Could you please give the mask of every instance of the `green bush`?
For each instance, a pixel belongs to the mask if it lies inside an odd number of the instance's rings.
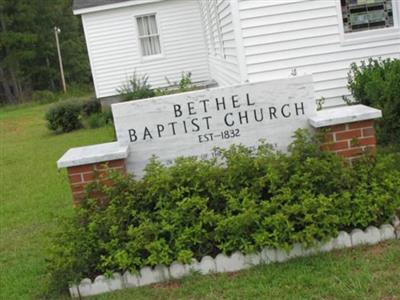
[[[78,129],[82,127],[81,118],[82,102],[74,100],[68,101],[60,102],[51,106],[47,112],[45,116],[47,123],[49,129],[58,133],[63,132],[69,132]]]
[[[104,109],[102,113],[104,118],[106,122],[106,124],[113,124],[114,122],[113,116],[112,112],[110,108],[105,108],[107,109]]]
[[[221,251],[229,254],[238,250],[248,254],[266,247],[289,249],[294,242],[309,246],[337,235],[338,231],[377,225],[390,221],[400,204],[400,170],[394,167],[394,160],[400,159],[400,154],[393,154],[375,158],[371,157],[360,160],[352,169],[337,155],[320,151],[318,140],[300,130],[288,154],[277,153],[264,143],[254,151],[242,146],[233,146],[226,150],[220,149],[222,159],[205,161],[189,158],[178,158],[172,167],[165,167],[154,159],[147,165],[145,175],[142,180],[111,173],[115,185],[107,187],[95,182],[88,191],[100,191],[106,195],[106,202],[99,203],[88,196],[73,218],[69,220],[54,244],[53,257],[50,262],[52,276],[64,281],[128,270],[135,271],[146,265],[169,264],[175,260],[188,264],[193,257],[199,259],[206,255],[214,256]]]
[[[113,124],[113,118],[112,113],[110,109],[107,109],[102,112],[97,113],[93,113],[83,119],[83,123],[85,128],[90,128],[92,129],[102,127],[108,124]]]
[[[97,114],[101,113],[102,109],[100,101],[97,99],[91,99],[83,103],[82,108],[82,112],[84,116],[89,116],[93,114]]]
[[[104,126],[104,125],[113,123],[112,114],[110,109],[103,111],[99,100],[95,99],[85,101],[76,100],[61,101],[51,106],[45,116],[48,128],[57,133],[64,133],[79,129],[83,127],[88,128],[96,128]]]
[[[381,109],[383,113],[383,118],[377,121],[376,129],[379,142],[383,144],[394,143],[400,144],[400,59],[390,59],[382,60],[370,59],[367,63],[363,61],[359,67],[354,62],[351,66],[351,69],[349,73],[348,86],[354,97],[355,103],[360,103]]]
[[[193,86],[191,76],[192,76],[191,72],[182,72],[180,81],[179,82],[179,90],[182,92],[188,91],[193,89]]]
[[[124,101],[135,100],[141,99],[150,98],[155,96],[155,92],[151,89],[151,85],[148,82],[149,77],[146,74],[141,77],[138,76],[135,71],[131,77],[121,87],[116,90],[122,97]]]
[[[101,113],[94,113],[96,114],[92,114],[85,118],[83,122],[85,128],[89,128],[93,129],[96,128],[103,127],[107,122],[104,115]]]
[[[169,86],[169,87],[165,88],[161,88],[155,89],[155,96],[162,96],[180,93],[191,91],[199,89],[200,88],[194,85],[193,85],[191,77],[192,76],[191,72],[182,72],[181,75],[181,79],[177,82],[171,82],[167,77],[165,78]]]
[[[117,91],[120,95],[124,101],[135,100],[155,97],[168,95],[190,91],[198,89],[198,87],[194,86],[192,82],[191,76],[192,76],[191,72],[182,72],[179,82],[171,82],[166,76],[165,78],[169,87],[152,89],[150,84],[148,82],[149,77],[146,74],[141,77],[138,76],[135,71],[133,75],[119,88],[118,87]]]

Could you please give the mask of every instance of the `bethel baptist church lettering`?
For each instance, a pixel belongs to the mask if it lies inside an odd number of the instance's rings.
[[[307,117],[316,112],[316,106],[313,94],[312,76],[303,76],[289,79],[255,83],[237,86],[211,89],[115,104],[112,105],[116,131],[119,143],[129,146],[128,171],[140,175],[152,155],[156,155],[163,163],[169,164],[179,156],[196,156],[200,158],[209,158],[215,147],[229,147],[232,143],[241,144],[251,147],[257,146],[260,140],[264,140],[279,149],[285,152],[292,139],[292,135],[297,128],[308,128]]]
[[[276,119],[287,119],[293,116],[299,116],[305,114],[304,102],[287,103],[279,106],[274,106],[254,108],[256,103],[251,100],[248,92],[246,94],[242,104],[241,99],[237,94],[228,97],[222,96],[221,98],[209,99],[200,99],[197,103],[193,101],[186,102],[186,105],[176,104],[172,106],[171,113],[173,113],[175,120],[167,123],[157,124],[152,128],[151,126],[145,126],[140,129],[132,128],[128,130],[130,139],[130,142],[136,142],[141,140],[161,138],[165,136],[181,134],[189,134],[199,132],[203,129],[210,130],[214,128],[214,122],[211,115],[207,115],[200,117],[195,116],[201,114],[207,114],[209,110],[227,111],[223,118],[224,124],[228,127],[240,126],[254,122],[267,122]],[[216,137],[228,137],[232,134],[225,135],[214,135],[213,132],[198,136],[200,143],[211,141]],[[238,135],[240,131],[237,127],[235,130],[231,131],[233,135]]]

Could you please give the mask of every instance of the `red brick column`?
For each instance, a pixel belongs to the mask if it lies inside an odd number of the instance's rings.
[[[118,159],[114,160],[89,164],[68,167],[67,170],[74,201],[75,203],[79,203],[82,199],[85,193],[85,186],[90,183],[94,182],[96,180],[106,184],[110,184],[107,178],[107,175],[110,170],[115,171],[121,172],[122,174],[126,174],[126,168],[125,159]]]
[[[329,151],[334,152],[341,156],[350,160],[350,161],[361,156],[366,153],[375,153],[376,149],[376,140],[374,126],[374,120],[366,120],[324,127],[319,128],[320,131],[324,133],[324,140],[322,146],[321,146],[324,151]]]

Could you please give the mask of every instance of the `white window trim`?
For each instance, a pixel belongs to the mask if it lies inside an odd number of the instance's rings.
[[[341,4],[341,0],[336,0],[336,6],[338,14],[338,20],[340,37],[340,41],[342,46],[379,41],[400,38],[400,4],[398,0],[392,0],[393,22],[393,27],[383,28],[350,33],[345,33],[344,30],[342,11]]]
[[[138,50],[141,62],[145,62],[157,60],[165,58],[165,56],[162,38],[162,33],[160,24],[159,19],[159,13],[153,12],[149,12],[147,13],[140,14],[132,16],[134,17],[134,18],[136,30]],[[152,16],[153,14],[155,17],[157,28],[158,33],[157,35],[154,35],[156,34],[141,37],[139,31],[137,18],[148,16]],[[158,35],[159,39],[161,53],[152,55],[143,55],[142,50],[141,42],[141,38],[155,36],[156,36]]]

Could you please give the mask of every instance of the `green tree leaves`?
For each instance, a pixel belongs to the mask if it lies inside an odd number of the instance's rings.
[[[0,79],[3,86],[10,87],[11,95],[5,95],[6,99],[0,99],[0,102],[7,102],[20,101],[32,90],[59,90],[59,67],[55,44],[54,26],[61,28],[60,43],[66,79],[68,84],[88,84],[91,80],[90,70],[83,33],[79,17],[72,15],[71,0],[1,0],[0,5],[0,51],[1,57],[0,66],[3,71],[3,75]]]

